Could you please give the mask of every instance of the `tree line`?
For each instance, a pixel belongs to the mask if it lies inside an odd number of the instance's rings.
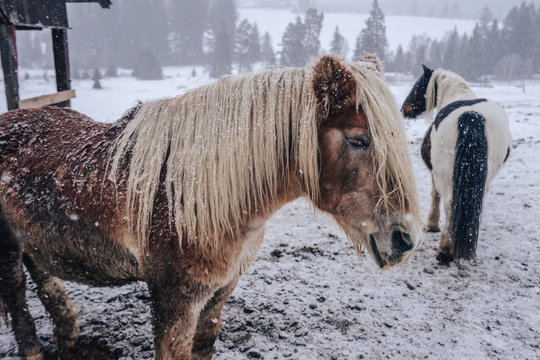
[[[271,63],[273,51],[270,34],[259,35],[257,25],[242,21],[237,25],[238,15],[234,0],[158,0],[154,1],[140,0],[115,0],[109,10],[104,10],[95,4],[68,4],[68,17],[71,29],[68,34],[72,72],[84,74],[88,69],[101,68],[114,69],[118,67],[131,69],[144,68],[144,64],[175,65],[198,65],[207,64],[215,77],[229,72],[232,62],[236,60],[241,71],[249,70],[253,62],[265,60]],[[46,33],[28,32],[18,32],[18,42],[21,66],[36,67],[51,67],[50,40]],[[48,51],[43,52],[43,46],[49,47]]]
[[[280,40],[281,52],[275,52],[270,34],[260,34],[257,25],[246,20],[239,22],[235,0],[157,0],[150,3],[146,0],[115,0],[110,10],[105,11],[95,4],[75,4],[68,7],[70,25],[72,29],[68,32],[73,77],[88,76],[88,69],[105,68],[107,76],[114,76],[117,67],[134,69],[134,75],[141,78],[160,78],[161,71],[144,69],[164,65],[206,65],[212,78],[233,72],[251,71],[256,62],[268,65],[305,66],[321,53],[320,34],[325,14],[309,7],[313,1],[299,1],[307,10],[287,26]],[[367,53],[376,53],[384,63],[387,71],[417,74],[422,63],[455,71],[470,80],[477,80],[490,74],[504,80],[530,76],[540,68],[540,8],[524,3],[511,9],[501,25],[493,16],[489,8],[485,7],[471,34],[461,34],[455,29],[439,41],[426,35],[417,35],[412,38],[406,50],[401,46],[394,52],[388,50],[384,14],[377,0],[373,0],[369,16],[359,32],[351,55],[353,59]],[[45,38],[38,32],[21,32],[19,47],[21,66],[48,67],[52,66],[52,55],[43,52],[43,46],[50,46],[50,38]],[[349,54],[348,43],[336,26],[329,50],[346,58]]]
[[[536,9],[533,3],[529,4],[522,2],[520,6],[516,6],[510,10],[501,25],[494,17],[488,7],[484,7],[479,18],[471,34],[460,35],[456,29],[449,33],[441,40],[433,39],[426,35],[413,36],[406,51],[400,45],[395,53],[389,55],[389,59],[386,65],[387,71],[417,73],[422,70],[419,65],[424,62],[434,68],[441,67],[458,73],[469,80],[477,81],[494,75],[499,80],[509,80],[529,78],[540,69],[540,7]]]
[[[281,38],[282,51],[275,52],[270,33],[260,34],[257,25],[246,20],[239,22],[235,0],[158,0],[150,3],[146,0],[116,0],[111,8],[105,11],[95,4],[68,5],[68,14],[71,29],[68,34],[73,78],[90,78],[96,68],[105,69],[106,76],[114,76],[118,67],[133,69],[133,75],[145,79],[161,77],[160,65],[199,65],[206,64],[212,77],[216,77],[233,72],[251,71],[255,62],[267,65],[303,66],[311,61],[321,53],[320,34],[325,14],[309,7],[314,1],[299,0],[299,8],[306,9],[304,14],[288,25]],[[32,32],[21,32],[18,40],[21,67],[52,67],[50,40],[46,33]],[[348,50],[346,41],[336,27],[330,51],[346,57]],[[370,47],[364,43],[376,41],[366,33],[362,35],[362,42],[357,42],[355,53],[361,48],[369,52]],[[50,48],[43,52],[43,46]]]

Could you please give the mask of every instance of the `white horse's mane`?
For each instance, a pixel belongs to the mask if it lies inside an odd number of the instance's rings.
[[[433,114],[435,107],[437,114],[441,109],[444,103],[448,103],[448,99],[466,99],[471,98],[471,93],[474,96],[470,87],[462,77],[450,71],[442,69],[437,69],[432,73],[426,92],[426,119],[431,122],[433,118]]]

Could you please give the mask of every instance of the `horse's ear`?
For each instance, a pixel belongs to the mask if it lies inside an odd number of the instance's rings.
[[[383,66],[376,54],[366,54],[359,58],[358,61],[368,63],[370,63],[374,66],[374,70],[378,72],[381,76],[383,73]]]
[[[428,68],[426,65],[422,64],[422,66],[424,73],[426,76],[430,76],[433,72],[433,70]]]
[[[313,88],[316,96],[318,107],[321,113],[331,114],[339,112],[341,109],[354,101],[356,88],[356,82],[354,76],[337,58],[330,56],[323,56],[314,67]]]

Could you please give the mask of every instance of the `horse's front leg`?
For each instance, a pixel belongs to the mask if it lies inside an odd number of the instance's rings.
[[[0,217],[0,315],[6,315],[9,313],[11,317],[11,324],[19,350],[19,354],[22,359],[29,360],[40,360],[44,358],[44,353],[40,342],[36,334],[36,329],[35,324],[30,314],[26,299],[26,277],[22,265],[22,250],[16,239],[8,229],[3,220]]]
[[[211,359],[214,348],[214,343],[220,330],[222,325],[221,316],[221,312],[224,305],[237,284],[239,277],[237,277],[226,286],[216,291],[212,298],[207,303],[199,316],[193,343],[192,354],[192,359],[196,360]]]
[[[152,301],[153,319],[154,341],[156,360],[168,360],[177,359],[188,360],[193,359],[191,355],[193,344],[193,339],[196,332],[198,318],[200,310],[209,298],[211,294],[207,287],[192,281],[181,281],[179,286],[176,284],[162,284],[158,287],[152,284],[149,285]]]
[[[439,224],[440,214],[440,195],[436,189],[433,181],[432,180],[431,203],[430,210],[427,223],[426,230],[429,232],[439,232],[440,230]]]
[[[55,341],[63,350],[74,346],[77,340],[79,333],[78,311],[69,297],[59,279],[48,274],[45,270],[40,268],[32,258],[28,254],[23,254],[23,261],[37,287],[37,293],[41,301],[50,315],[55,326],[53,331],[55,336]]]
[[[211,359],[213,351],[213,346],[222,325],[221,316],[221,312],[225,303],[236,286],[239,279],[248,269],[255,259],[264,238],[264,225],[261,225],[257,228],[252,230],[246,238],[243,244],[244,248],[242,254],[238,259],[237,268],[233,271],[237,271],[235,277],[225,286],[218,289],[206,304],[199,317],[196,332],[194,339],[192,355],[194,359]]]

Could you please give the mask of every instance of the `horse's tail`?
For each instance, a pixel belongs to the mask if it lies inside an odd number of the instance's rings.
[[[458,118],[458,131],[453,176],[453,186],[451,222],[451,233],[455,258],[474,258],[477,244],[480,217],[487,175],[487,161],[488,147],[485,129],[485,118],[480,114],[474,111],[467,111]]]

